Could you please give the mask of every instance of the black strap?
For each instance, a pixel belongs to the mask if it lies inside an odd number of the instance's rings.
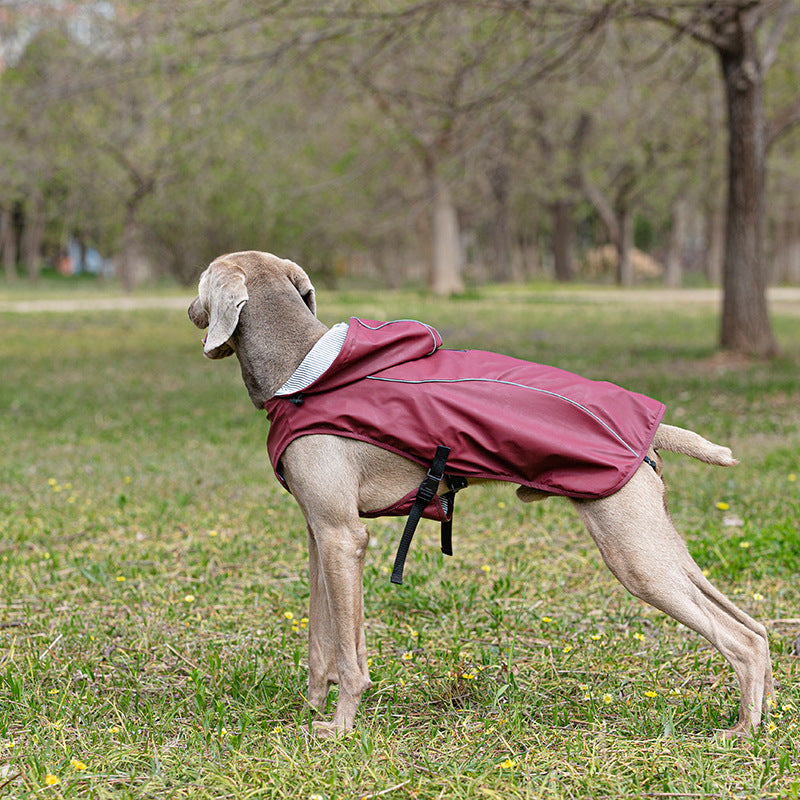
[[[440,483],[444,475],[445,466],[450,452],[450,448],[439,445],[429,469],[418,490],[404,529],[395,559],[391,580],[393,584],[401,585],[405,560],[415,531],[425,509],[436,495]],[[443,526],[442,539],[443,551],[445,544],[445,532]],[[448,531],[448,546],[451,551],[450,534]]]
[[[449,556],[453,556],[452,543],[452,521],[454,517],[454,513],[455,493],[469,485],[465,477],[446,474],[445,479],[449,489],[441,498],[449,519],[444,519],[441,523],[441,549],[442,553]]]

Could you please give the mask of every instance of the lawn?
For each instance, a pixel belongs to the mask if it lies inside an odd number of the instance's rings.
[[[524,507],[509,487],[470,489],[458,499],[452,560],[440,555],[437,525],[423,521],[412,546],[402,588],[390,585],[389,575],[403,520],[373,520],[365,576],[368,648],[373,682],[353,735],[322,742],[307,737],[305,532],[299,510],[273,479],[265,453],[266,419],[250,405],[235,359],[212,363],[202,357],[199,333],[179,310],[0,314],[0,796],[12,798],[351,798],[800,797],[800,309],[783,304],[773,319],[785,355],[767,363],[739,361],[715,353],[717,314],[709,305],[653,302],[645,291],[632,303],[541,287],[486,289],[446,303],[410,293],[319,292],[320,315],[328,324],[350,316],[424,319],[439,328],[447,346],[492,349],[619,383],[665,401],[668,420],[732,446],[742,465],[727,470],[665,455],[672,514],[693,554],[715,583],[769,628],[779,700],[761,734],[752,741],[724,742],[712,732],[735,721],[738,691],[731,669],[703,639],[628,595],[610,575],[568,503],[554,499]]]

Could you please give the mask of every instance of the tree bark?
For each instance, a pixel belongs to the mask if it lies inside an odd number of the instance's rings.
[[[729,185],[726,224],[725,255],[723,274],[723,303],[720,333],[720,344],[722,348],[749,355],[767,358],[779,352],[769,317],[766,294],[767,276],[765,253],[765,173],[766,147],[762,68],[756,53],[754,25],[750,24],[746,10],[730,11],[735,17],[727,17],[728,24],[737,24],[735,36],[726,28],[729,46],[718,50],[727,99],[729,128],[728,169]]]
[[[430,176],[433,199],[432,233],[433,237],[432,247],[433,253],[431,288],[435,294],[445,296],[462,292],[464,288],[461,272],[461,252],[457,212],[447,183],[433,168]]]

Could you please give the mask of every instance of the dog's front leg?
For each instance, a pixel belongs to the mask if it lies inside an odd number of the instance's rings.
[[[308,703],[317,711],[323,711],[330,688],[334,684],[338,684],[339,680],[336,664],[335,641],[327,595],[316,542],[313,532],[309,525],[308,530],[309,576],[309,621],[308,625],[309,645]]]
[[[332,682],[339,682],[339,696],[332,722],[314,721],[314,730],[323,735],[335,735],[351,729],[362,694],[371,686],[367,665],[364,629],[363,570],[368,534],[363,524],[357,522],[353,525],[314,525],[310,537],[312,595],[310,616],[309,659],[309,701],[321,708]]]

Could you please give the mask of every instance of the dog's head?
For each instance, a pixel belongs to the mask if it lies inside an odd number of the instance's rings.
[[[235,351],[232,340],[240,322],[243,308],[253,294],[275,308],[301,301],[312,314],[316,314],[315,289],[305,271],[293,262],[264,252],[244,251],[221,256],[213,261],[200,276],[198,295],[188,308],[189,317],[199,329],[209,329],[204,342],[204,353],[208,358],[217,359],[232,355]]]

